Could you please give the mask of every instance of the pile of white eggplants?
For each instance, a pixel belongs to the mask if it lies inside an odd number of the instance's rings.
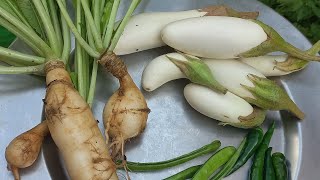
[[[114,52],[119,55],[123,55],[167,45],[178,51],[154,58],[145,68],[142,78],[142,87],[147,91],[152,91],[171,80],[187,78],[192,82],[184,88],[184,95],[188,103],[197,111],[211,118],[221,121],[221,124],[242,128],[251,128],[260,125],[264,121],[267,110],[287,110],[300,119],[304,119],[304,114],[281,87],[272,80],[267,79],[268,76],[282,76],[305,68],[309,61],[319,61],[320,57],[316,55],[320,48],[320,41],[307,51],[303,51],[286,42],[273,28],[256,19],[258,13],[252,12],[237,12],[222,6],[217,6],[223,9],[225,14],[214,15],[212,9],[193,10],[177,12],[171,12],[143,13],[132,17],[125,29]],[[269,52],[280,51],[286,53],[285,55],[267,55]]]

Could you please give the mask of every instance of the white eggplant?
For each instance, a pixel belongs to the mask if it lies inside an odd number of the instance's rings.
[[[290,98],[285,91],[274,82],[268,79],[261,73],[257,70],[250,66],[240,61],[236,60],[226,60],[206,59],[202,59],[210,69],[213,76],[217,82],[227,89],[227,90],[244,99],[250,103],[255,105],[264,109],[277,110],[288,110],[295,114],[298,118],[302,119],[304,118],[304,114]],[[155,83],[152,87],[159,87],[167,81],[173,80],[170,76],[171,73],[178,74],[179,69],[170,68],[173,70],[178,71],[176,72],[170,72],[161,70],[163,74],[157,78],[156,72],[162,67],[161,63],[166,61],[168,67],[170,65],[168,57],[174,56],[176,60],[180,60],[183,62],[187,61],[186,57],[177,53],[172,53],[165,56],[158,57],[163,61],[158,60],[156,67],[158,67],[158,70],[151,71],[146,68],[144,72],[152,72],[145,76],[145,73],[142,80],[144,83],[144,78],[149,78],[148,81],[153,83],[153,79],[161,78],[164,80],[159,84]],[[181,75],[173,77],[176,79],[181,78],[187,77]],[[171,65],[175,65],[173,61]]]
[[[202,114],[214,119],[221,121],[224,125],[228,124],[236,127],[247,128],[258,126],[264,121],[265,117],[265,111],[255,107],[253,107],[247,102],[243,99],[229,92],[225,94],[218,93],[206,87],[192,83],[187,85],[184,89],[184,95],[188,103],[196,110]]]
[[[178,59],[182,61],[188,61],[181,54],[175,53],[171,53],[169,54],[163,55],[156,58],[151,61],[145,68],[142,77],[142,86],[144,90],[148,91],[152,91],[156,89],[162,85],[172,80],[184,78],[186,78],[186,77],[175,64],[168,59],[167,56],[173,57]]]
[[[192,10],[176,12],[159,12],[143,13],[133,16],[129,21],[114,51],[117,55],[121,55],[128,54],[141,51],[158,47],[164,46],[165,44],[161,39],[160,31],[168,24],[172,22],[184,19],[196,17],[209,16],[232,16],[246,18],[256,18],[259,14],[256,12],[238,12],[228,7],[224,6],[211,6],[201,9]]]
[[[162,40],[168,45],[178,50],[188,54],[200,57],[220,59],[229,59],[243,57],[254,57],[264,55],[270,52],[277,51],[283,51],[294,57],[306,60],[320,61],[320,57],[310,55],[296,48],[285,41],[275,30],[259,21],[255,20],[249,20],[233,17],[211,16],[207,16],[205,17],[191,18],[173,22],[167,25],[161,32]]]
[[[292,72],[293,71],[283,71],[277,68],[276,67],[276,63],[279,62],[284,62],[287,60],[288,56],[286,55],[272,56],[274,55],[265,55],[267,56],[262,56],[247,58],[242,58],[240,59],[242,62],[247,64],[254,68],[266,76],[280,76],[288,74]]]

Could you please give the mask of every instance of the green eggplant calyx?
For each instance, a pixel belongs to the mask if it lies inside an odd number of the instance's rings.
[[[223,5],[212,5],[214,6],[209,6],[202,9],[199,11],[206,12],[208,13],[204,15],[206,16],[223,16],[236,17],[246,19],[255,19],[259,16],[259,12],[243,12],[235,10],[227,6]]]
[[[224,87],[214,78],[212,73],[209,67],[200,59],[196,57],[188,55],[182,54],[187,60],[188,61],[184,61],[168,56],[166,57],[170,60],[182,71],[191,82],[205,86],[216,91],[220,92],[224,94],[227,92],[227,89]]]
[[[304,60],[290,56],[289,55],[285,62],[279,62],[275,61],[275,68],[276,68],[282,71],[287,72],[293,72],[298,71],[305,68],[307,66],[309,61]],[[306,53],[310,55],[314,55],[318,53],[320,50],[320,40],[312,46],[309,50],[305,51]]]
[[[320,57],[319,56],[311,55],[295,47],[289,43],[284,40],[273,28],[267,25],[260,21],[256,20],[250,20],[252,21],[259,25],[265,32],[267,36],[267,40],[266,40],[259,45],[247,51],[240,54],[239,53],[239,57],[245,57],[243,58],[251,57],[255,57],[267,54],[268,53],[276,51],[280,51],[284,52],[293,57],[295,57],[303,60],[312,61],[320,61]]]
[[[304,119],[304,114],[298,107],[290,98],[286,91],[273,81],[266,78],[257,76],[249,73],[248,78],[254,85],[255,86],[251,87],[241,84],[244,88],[251,92],[254,97],[254,98],[247,97],[243,98],[248,102],[257,106],[263,109],[274,110],[287,110],[291,112],[300,119]]]
[[[220,122],[219,125],[223,125],[223,126],[227,125],[234,126],[234,127],[246,129],[258,127],[259,126],[264,122],[266,114],[266,110],[261,109],[261,108],[253,106],[253,112],[247,116],[239,116],[238,118],[240,122],[238,123],[232,123]]]

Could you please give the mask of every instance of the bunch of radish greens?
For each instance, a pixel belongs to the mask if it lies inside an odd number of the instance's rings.
[[[124,17],[120,22],[115,22],[120,0],[74,0],[75,22],[69,16],[65,0],[0,0],[0,23],[32,48],[34,55],[26,54],[0,47],[0,59],[8,65],[0,67],[0,74],[32,74],[45,76],[47,89],[44,101],[46,119],[32,129],[20,135],[10,142],[6,150],[6,160],[16,179],[20,179],[18,169],[32,165],[38,156],[44,136],[50,133],[62,156],[71,179],[118,179],[116,172],[116,165],[125,168],[159,168],[170,167],[186,160],[183,155],[182,161],[176,159],[152,165],[148,163],[142,165],[138,163],[126,162],[124,150],[126,140],[137,136],[143,132],[150,110],[143,95],[131,78],[124,63],[118,55],[127,54],[162,46],[167,44],[180,52],[164,55],[152,60],[143,73],[142,82],[144,90],[151,91],[174,79],[187,78],[193,82],[185,87],[184,94],[189,104],[201,113],[235,127],[250,128],[258,126],[265,120],[266,110],[289,110],[300,119],[304,119],[304,114],[281,87],[265,76],[285,75],[304,68],[310,60],[319,61],[320,57],[314,55],[319,51],[320,42],[316,43],[312,48],[304,52],[286,42],[275,30],[256,19],[258,12],[239,12],[225,6],[211,6],[199,9],[177,12],[144,13],[131,17],[141,0],[132,0]],[[103,113],[106,141],[100,131],[91,110],[95,89],[98,64],[119,80],[120,88],[107,100]],[[74,34],[76,42],[74,59],[70,61],[70,30]],[[274,51],[283,51],[289,55],[269,56],[264,54]],[[228,149],[234,152],[234,148]]]

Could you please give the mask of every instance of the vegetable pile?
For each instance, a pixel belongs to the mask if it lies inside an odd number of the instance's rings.
[[[120,4],[120,0],[111,0],[95,1],[79,0],[73,1],[75,12],[75,23],[71,18],[67,9],[65,0],[51,0],[47,1],[31,0],[18,1],[14,0],[3,0],[0,4],[0,24],[12,32],[32,49],[32,55],[0,47],[0,59],[6,65],[0,66],[0,74],[32,74],[45,77],[46,91],[44,102],[45,120],[30,130],[14,138],[6,149],[5,155],[9,168],[16,179],[20,179],[19,169],[31,166],[38,157],[44,137],[50,134],[62,155],[70,179],[118,179],[116,172],[117,168],[125,169],[129,180],[128,171],[155,171],[175,166],[195,158],[218,150],[221,145],[221,141],[215,141],[199,149],[173,159],[160,162],[150,163],[128,162],[125,155],[125,142],[140,135],[146,127],[149,109],[143,94],[133,80],[120,56],[166,45],[173,47],[177,52],[163,55],[152,60],[144,70],[142,78],[142,86],[147,91],[152,91],[171,80],[186,78],[192,82],[183,89],[186,101],[198,112],[220,121],[222,125],[229,125],[240,128],[252,129],[237,148],[230,146],[224,147],[211,156],[203,165],[194,166],[166,179],[221,179],[233,173],[242,166],[254,155],[254,159],[250,172],[250,179],[288,179],[288,173],[284,155],[280,153],[273,153],[269,145],[274,129],[274,122],[264,136],[259,126],[264,122],[267,110],[287,110],[300,119],[304,119],[304,114],[291,99],[284,89],[266,77],[286,75],[305,68],[310,61],[320,61],[320,57],[316,55],[320,48],[320,41],[307,51],[303,51],[286,42],[273,28],[257,20],[258,12],[239,12],[225,6],[211,6],[200,9],[177,12],[144,13],[130,17],[141,0],[132,0],[123,19],[116,23],[116,17]],[[99,129],[91,108],[94,96],[99,63],[104,70],[119,80],[119,88],[107,101],[102,114],[105,138]],[[74,58],[70,58],[71,48],[71,31],[76,38]],[[281,51],[287,54],[280,56],[266,55],[275,51]]]

